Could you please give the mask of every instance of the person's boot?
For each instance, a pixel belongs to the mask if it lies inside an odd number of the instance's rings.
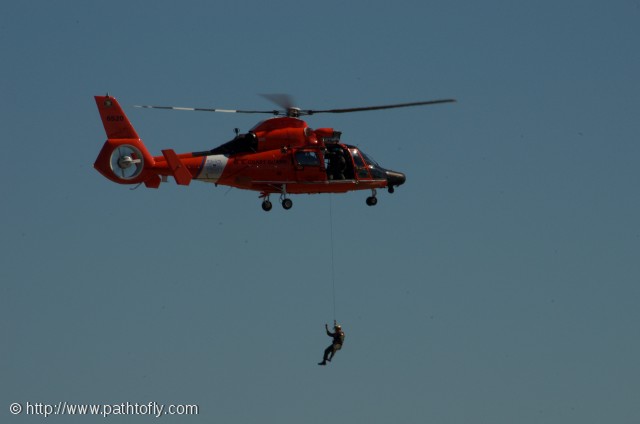
[[[324,359],[322,362],[318,363],[318,365],[322,365],[322,366],[326,365],[326,361]]]

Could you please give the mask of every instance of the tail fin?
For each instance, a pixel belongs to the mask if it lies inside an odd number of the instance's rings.
[[[108,96],[95,96],[95,99],[108,139],[139,139],[138,135],[116,99],[107,95]]]
[[[147,186],[157,188],[160,178],[152,169],[155,163],[154,159],[147,150],[142,141],[126,116],[116,99],[108,96],[94,96],[107,136],[107,140],[104,144],[94,164],[94,168],[110,180],[122,184],[135,184],[145,182]]]

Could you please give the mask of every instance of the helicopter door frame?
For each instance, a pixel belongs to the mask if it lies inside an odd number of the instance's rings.
[[[358,180],[371,180],[372,178],[370,173],[369,168],[363,157],[357,148],[352,147],[348,149],[349,153],[352,158],[354,167],[354,178]]]
[[[352,155],[348,147],[338,144],[335,145],[327,146],[327,153],[325,156],[325,169],[327,174],[327,178],[330,183],[343,182],[352,182],[356,180],[354,173],[355,170]],[[338,156],[342,156],[344,160],[344,165],[340,167]]]

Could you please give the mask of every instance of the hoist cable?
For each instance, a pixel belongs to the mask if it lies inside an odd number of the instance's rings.
[[[332,286],[333,308],[333,316],[334,322],[336,319],[336,300],[335,277],[334,254],[334,247],[333,224],[332,201],[332,196],[333,195],[329,194],[329,203],[330,233],[330,241],[331,247],[330,245],[331,257],[331,270]]]

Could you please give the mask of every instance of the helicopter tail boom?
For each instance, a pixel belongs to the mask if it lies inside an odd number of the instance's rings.
[[[116,99],[107,95],[105,96],[94,96],[106,134],[107,139],[94,164],[94,168],[107,178],[115,182],[123,184],[133,184],[144,183],[149,187],[158,187],[160,178],[151,168],[156,163],[148,151]]]

